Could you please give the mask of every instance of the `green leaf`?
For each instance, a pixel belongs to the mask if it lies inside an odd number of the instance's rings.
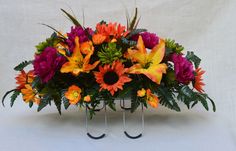
[[[36,76],[31,84],[32,87],[35,88],[39,85],[41,84],[41,80],[39,76]]]
[[[207,98],[202,95],[197,95],[198,99],[206,110],[208,111],[209,109],[208,104],[206,99]]]
[[[24,68],[30,64],[32,64],[33,61],[24,61],[22,62],[13,69],[16,71],[20,71],[24,69]]]
[[[165,41],[166,49],[165,56],[167,56],[172,53],[176,53],[180,54],[184,49],[185,48],[181,45],[175,42],[175,40],[170,39],[166,39]]]
[[[46,41],[41,42],[37,45],[35,46],[37,50],[36,54],[39,54],[43,52],[46,47],[53,47],[61,41],[61,39],[59,39],[56,33],[53,33],[50,38],[47,38]]]
[[[139,107],[140,103],[138,96],[137,98],[136,90],[133,90],[131,94],[131,113],[132,113]]]
[[[107,45],[103,45],[102,48],[102,50],[97,53],[100,61],[101,61],[102,64],[111,64],[116,60],[120,59],[122,56],[121,48],[118,48],[116,44],[117,43],[108,43]]]
[[[201,60],[199,57],[194,54],[194,52],[188,51],[186,57],[188,60],[194,63],[195,68],[198,68],[200,64]]]
[[[174,98],[174,95],[167,87],[163,86],[160,85],[160,86],[156,88],[156,91],[158,95],[158,97],[160,100],[160,104],[162,104],[162,105],[178,112],[182,111],[181,110]]]
[[[139,9],[135,8],[135,13],[132,19],[130,24],[129,25],[129,30],[133,30],[136,25],[137,27],[137,20],[138,10]]]
[[[148,30],[144,29],[135,29],[131,31],[126,37],[128,39],[135,35],[136,35],[142,32],[146,32]]]
[[[67,110],[70,105],[69,100],[64,97],[63,96],[62,102],[63,100],[64,108]]]
[[[40,103],[39,103],[37,111],[39,112],[40,111],[50,103],[48,102],[52,99],[50,95],[45,95],[40,101]]]
[[[116,111],[116,109],[114,101],[108,101],[108,106],[114,111]]]
[[[5,107],[5,103],[3,102],[5,102],[5,98],[11,93],[16,91],[16,89],[12,89],[12,90],[7,91],[4,95],[2,99],[2,103],[3,107]]]
[[[54,37],[57,37],[57,34],[61,36],[61,38],[63,38],[65,41],[66,37],[63,34],[61,34],[62,33],[57,30],[55,28],[49,25],[43,23],[40,24],[43,25],[53,30],[55,33],[53,33]],[[56,34],[56,33],[58,33]],[[51,37],[52,37],[52,36]]]
[[[72,22],[73,24],[74,22],[74,25],[82,27],[81,25],[76,18],[67,12],[63,9],[60,10],[63,12],[68,18],[69,16],[69,18]]]
[[[196,99],[197,99],[193,90],[189,88],[189,86],[187,85],[182,86],[178,91],[179,91],[177,98],[179,100],[183,102],[188,108],[189,110],[191,102],[196,101]]]
[[[210,101],[212,105],[214,113],[215,111],[216,113],[216,106],[213,100],[207,95],[206,96]]]
[[[136,41],[125,39],[127,38],[122,37],[121,40],[122,43],[129,46],[130,47],[134,46],[138,43]]]
[[[56,96],[54,96],[53,99],[59,113],[61,116],[61,101],[60,97]]]
[[[19,90],[15,90],[12,95],[11,98],[10,103],[11,101],[10,106],[12,107],[13,106],[15,101],[18,96],[19,96],[20,92]]]
[[[33,104],[33,102],[31,100],[29,103],[29,107],[32,108]]]

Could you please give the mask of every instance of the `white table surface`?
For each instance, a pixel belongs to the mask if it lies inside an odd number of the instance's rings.
[[[236,0],[154,0],[137,0],[136,5],[140,8],[141,16],[140,27],[146,28],[162,37],[171,37],[180,43],[184,45],[187,50],[193,50],[203,59],[202,63],[202,67],[207,71],[204,80],[206,84],[205,90],[215,100],[217,107],[217,113],[204,111],[200,105],[189,111],[183,107],[183,112],[179,113],[174,112],[162,107],[155,110],[145,110],[145,130],[143,138],[132,140],[125,137],[123,133],[122,120],[122,113],[118,108],[117,112],[108,111],[108,136],[101,140],[92,140],[86,136],[84,110],[73,107],[67,111],[63,111],[62,117],[58,115],[55,107],[47,107],[37,114],[36,107],[29,109],[19,96],[14,107],[10,108],[7,102],[5,108],[0,107],[0,151],[34,151],[97,150],[109,150],[116,151],[125,150],[170,151],[174,150],[179,151],[207,151],[211,150],[220,151],[236,151],[236,102],[235,98],[236,82],[235,78],[236,70]],[[64,31],[69,31],[71,24],[64,18],[59,10],[61,8],[69,9],[70,6],[78,17],[82,19],[82,9],[85,13],[85,25],[95,27],[95,24],[102,19],[109,21],[117,21],[125,24],[125,16],[124,5],[131,11],[135,4],[135,1],[113,0],[102,0],[96,1],[76,0],[69,0],[65,1],[59,0],[44,1],[38,0],[16,0],[12,1],[0,0],[0,79],[1,83],[0,92],[0,96],[3,96],[4,92],[9,89],[14,88],[14,77],[17,73],[12,70],[14,66],[23,60],[27,60],[32,58],[34,53],[34,47],[38,42],[43,40],[51,34],[51,30],[39,25],[38,23],[46,23]],[[130,120],[128,124],[129,130],[132,134],[137,133],[139,129],[138,121]],[[98,130],[102,130],[103,126],[102,119],[97,118],[96,124],[92,128]],[[135,114],[132,119],[137,119],[140,117]]]

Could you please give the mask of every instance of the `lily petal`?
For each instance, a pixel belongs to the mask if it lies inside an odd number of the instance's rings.
[[[162,60],[164,56],[165,52],[165,44],[164,40],[160,39],[160,43],[153,48],[148,57],[149,60],[153,60],[151,61],[155,64],[159,64]]]

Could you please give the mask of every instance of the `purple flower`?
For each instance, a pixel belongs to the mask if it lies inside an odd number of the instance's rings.
[[[81,27],[77,26],[73,27],[72,25],[70,33],[67,33],[68,39],[66,41],[68,45],[71,52],[72,52],[75,46],[75,45],[74,41],[76,36],[80,37],[79,38],[79,42],[81,43],[89,40],[86,34],[86,31]],[[88,34],[92,35],[93,34],[93,30],[90,28],[85,29],[87,30]]]
[[[64,57],[60,56],[58,56],[57,51],[55,48],[51,47],[48,47],[44,49],[44,50],[40,55],[36,55],[33,63],[35,74],[39,76],[43,83],[45,83],[49,81],[54,75],[56,71],[60,69],[63,64],[64,64],[66,60]]]
[[[159,43],[159,37],[154,33],[147,32],[143,32],[143,33],[133,36],[132,39],[136,41],[138,40],[139,35],[141,35],[144,42],[145,47],[151,49],[156,45]]]
[[[173,54],[171,57],[172,62],[173,60],[175,73],[176,79],[177,81],[184,84],[188,84],[190,81],[194,80],[194,75],[193,66],[191,62],[190,62],[185,58],[181,55],[179,54]]]

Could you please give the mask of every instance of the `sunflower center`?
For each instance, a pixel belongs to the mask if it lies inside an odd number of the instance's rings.
[[[119,77],[116,72],[112,71],[108,71],[110,72],[106,72],[104,75],[104,78],[103,79],[106,84],[111,85],[115,84],[119,79]]]

